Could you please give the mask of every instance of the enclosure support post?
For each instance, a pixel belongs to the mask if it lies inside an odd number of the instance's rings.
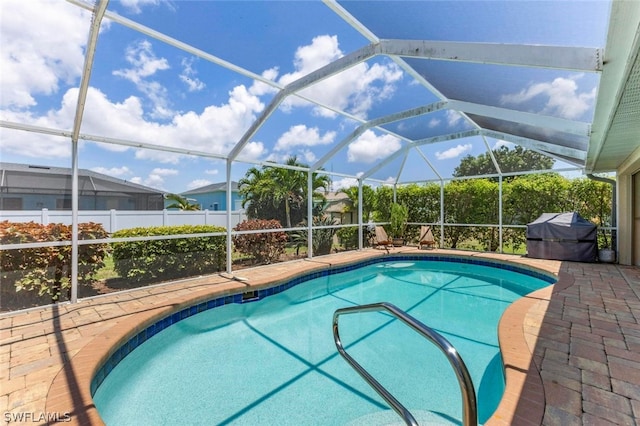
[[[70,299],[71,303],[76,303],[78,295],[78,267],[79,263],[78,230],[79,189],[78,180],[78,144],[77,139],[72,139],[72,228],[71,265],[71,290]]]
[[[71,135],[72,151],[72,235],[71,258],[71,293],[70,297],[71,303],[77,302],[79,253],[78,242],[78,215],[79,201],[78,172],[78,143],[83,114],[88,90],[101,22],[106,10],[108,4],[108,0],[103,0],[96,3],[93,9],[93,17],[86,49],[83,71],[79,88],[78,97],[74,119],[73,130]]]
[[[501,173],[499,179],[499,217],[499,252],[502,253],[504,252],[503,247],[503,178]]]
[[[360,178],[358,178],[358,249],[361,250],[363,249],[363,180]]]
[[[307,257],[312,259],[313,255],[313,237],[312,233],[313,219],[313,175],[310,169],[307,173],[307,222],[308,228],[307,232],[308,236],[307,241],[308,245],[307,252]]]
[[[232,250],[231,227],[231,205],[232,199],[231,176],[231,166],[232,160],[228,159],[226,163],[226,180],[227,184],[226,191],[226,202],[227,206],[226,211],[226,272],[230,274],[232,273]]]
[[[444,248],[444,220],[445,222],[444,215],[444,181],[440,179],[440,235],[440,248]]]

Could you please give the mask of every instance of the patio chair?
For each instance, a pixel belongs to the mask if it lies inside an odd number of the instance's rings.
[[[388,247],[393,246],[393,243],[382,226],[375,226],[375,234],[373,243],[373,247],[377,248],[382,247],[388,252]]]
[[[436,242],[432,232],[430,226],[421,225],[420,237],[418,243],[419,249],[422,249],[422,246],[427,246],[427,248],[436,248]]]

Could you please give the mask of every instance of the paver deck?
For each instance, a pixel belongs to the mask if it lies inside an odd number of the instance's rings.
[[[541,260],[507,255],[440,250],[420,250],[404,247],[391,253],[432,255],[437,254],[473,256],[509,261],[556,274],[560,279],[555,285],[535,292],[513,303],[505,313],[499,327],[500,343],[507,383],[505,394],[496,412],[487,425],[632,425],[640,423],[640,268],[606,264],[590,264]],[[157,286],[149,287],[83,300],[76,304],[63,304],[0,316],[0,410],[3,424],[45,424],[66,423],[85,425],[102,424],[89,393],[90,381],[98,366],[106,359],[116,343],[133,335],[158,316],[219,294],[228,295],[268,286],[275,281],[283,281],[302,272],[355,261],[385,254],[379,250],[368,249],[248,269],[239,272],[247,281],[239,281],[218,274]]]

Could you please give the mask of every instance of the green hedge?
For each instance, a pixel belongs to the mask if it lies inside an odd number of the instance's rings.
[[[570,179],[556,173],[542,173],[509,178],[502,182],[502,219],[504,225],[526,225],[544,213],[577,211],[584,218],[599,226],[610,226],[612,222],[612,196],[611,185],[586,178]],[[473,224],[499,224],[499,183],[493,179],[453,180],[444,185],[444,223]],[[397,187],[396,202],[408,207],[409,214],[408,223],[438,223],[440,219],[440,184],[428,183],[424,185],[412,184]],[[444,248],[466,247],[470,243],[482,250],[495,251],[499,244],[498,227],[444,226]],[[388,186],[376,187],[373,199],[375,222],[388,222],[390,217],[390,207],[393,202],[393,189]],[[503,242],[513,250],[522,250],[526,245],[525,232],[520,228],[510,228],[506,226],[503,230]],[[610,244],[610,239],[605,240],[601,237],[603,246]],[[357,197],[357,190],[348,191]],[[346,240],[347,234],[341,236]]]
[[[216,272],[224,268],[226,256],[226,236],[214,236],[138,241],[112,243],[113,251],[114,268],[120,276],[137,282],[164,281],[164,280]],[[226,232],[225,227],[209,226],[188,226],[174,226],[135,228],[121,230],[112,234],[113,238],[161,236]]]
[[[350,250],[357,249],[359,244],[358,235],[358,225],[353,227],[347,227],[338,229],[337,234],[339,244],[346,250]],[[363,246],[366,247],[369,245],[369,230],[367,224],[365,223],[362,229],[363,242]]]

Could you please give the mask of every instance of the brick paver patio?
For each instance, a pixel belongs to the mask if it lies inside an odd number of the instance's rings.
[[[635,425],[640,418],[640,268],[606,264],[589,264],[540,260],[508,255],[403,248],[391,250],[395,253],[447,254],[483,257],[510,261],[550,272],[559,276],[558,283],[518,300],[505,312],[499,331],[507,381],[507,388],[500,406],[488,424],[559,425]],[[89,385],[94,372],[117,342],[134,334],[157,316],[189,305],[217,294],[234,294],[266,286],[311,269],[319,269],[384,254],[380,251],[369,249],[243,270],[238,273],[249,280],[242,283],[219,274],[88,299],[76,304],[65,304],[0,316],[0,409],[3,423],[42,424],[69,421],[73,424],[92,425],[102,424],[89,394]]]

